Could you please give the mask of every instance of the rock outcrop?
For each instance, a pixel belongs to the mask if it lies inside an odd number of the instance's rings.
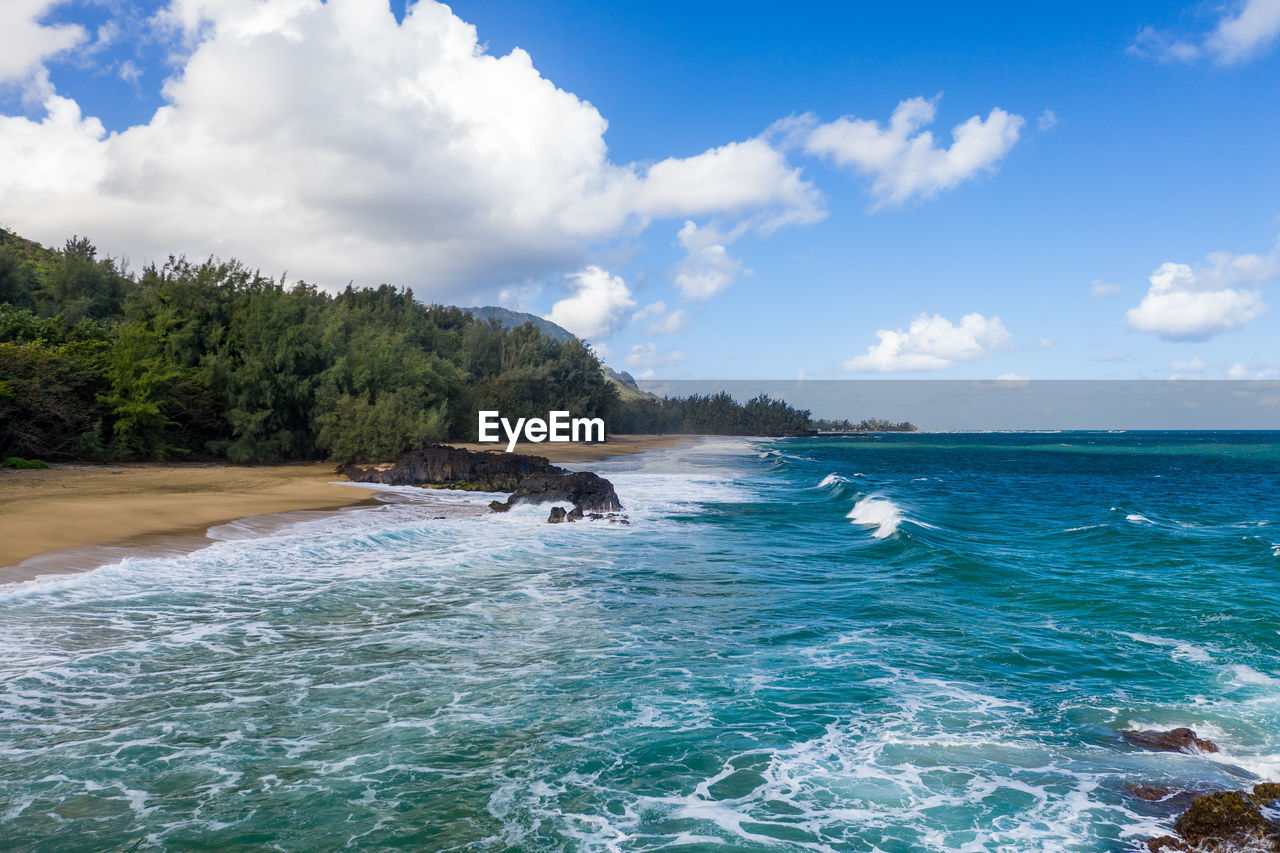
[[[613,484],[592,472],[570,472],[552,465],[547,458],[497,451],[473,451],[441,445],[433,445],[405,454],[392,465],[345,465],[338,470],[355,482],[471,490],[512,492],[508,500],[490,502],[493,511],[506,511],[518,503],[569,503],[572,508],[567,512],[559,507],[552,510],[549,522],[577,521],[587,517],[598,519],[622,510]],[[609,521],[626,520],[610,515]]]
[[[496,511],[506,511],[518,503],[568,502],[576,510],[580,510],[578,517],[587,512],[607,513],[620,511],[622,508],[612,484],[607,480],[591,472],[581,472],[567,473],[557,470],[557,472],[535,474],[525,478],[516,486],[511,495],[505,502],[494,501],[489,506]]]
[[[1218,752],[1218,748],[1211,740],[1199,738],[1191,728],[1180,727],[1168,731],[1148,730],[1128,730],[1121,732],[1121,737],[1130,744],[1142,748],[1157,751],[1171,751],[1192,754],[1197,752],[1210,753]]]
[[[1264,783],[1256,786],[1251,794],[1240,791],[1224,791],[1197,797],[1175,823],[1176,836],[1161,836],[1148,840],[1147,847],[1153,853],[1187,851],[1195,853],[1264,853],[1268,851],[1280,852],[1280,826],[1263,813],[1262,808],[1276,798],[1271,795],[1280,794],[1280,784]]]
[[[389,485],[432,486],[457,489],[488,491],[513,491],[526,478],[536,475],[564,475],[563,470],[551,465],[548,458],[496,451],[474,451],[442,445],[432,445],[405,454],[392,465],[348,465],[340,467],[339,471],[353,481]]]

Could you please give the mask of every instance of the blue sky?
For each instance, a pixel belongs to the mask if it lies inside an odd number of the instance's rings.
[[[436,302],[501,304],[551,317],[596,344],[610,363],[640,375],[701,378],[1047,378],[1280,377],[1280,318],[1267,306],[1278,298],[1280,214],[1280,0],[1214,3],[942,4],[585,3],[492,0],[389,8],[375,0],[176,0],[152,3],[15,1],[0,17],[0,224],[51,244],[77,232],[136,265],[171,253],[229,256],[330,287],[391,281]],[[952,129],[969,122],[968,139],[956,145]],[[910,128],[896,137],[888,127],[895,115]]]

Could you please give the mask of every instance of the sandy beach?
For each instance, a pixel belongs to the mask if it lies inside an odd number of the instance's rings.
[[[0,470],[0,583],[27,580],[38,575],[88,569],[138,552],[186,552],[210,543],[205,532],[213,526],[256,516],[339,509],[372,501],[370,490],[347,485],[331,463],[303,463],[268,466],[238,466],[210,463],[60,464],[46,470]],[[520,444],[515,452],[546,456],[556,463],[586,462],[691,441],[691,436],[618,436],[611,437],[607,444]],[[469,449],[492,450],[495,444],[456,444]]]

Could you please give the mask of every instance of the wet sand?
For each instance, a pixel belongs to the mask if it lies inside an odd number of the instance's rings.
[[[40,575],[85,570],[136,554],[177,555],[210,545],[209,528],[239,521],[245,529],[267,530],[305,517],[307,513],[378,503],[376,492],[347,483],[331,463],[306,463],[266,466],[238,466],[210,463],[132,463],[108,465],[57,465],[47,470],[0,470],[0,583],[28,580]],[[586,462],[691,441],[692,436],[616,436],[601,445],[522,443],[515,451],[547,456],[554,462]],[[492,444],[456,444],[469,449],[506,449]],[[441,513],[458,511],[455,504]]]

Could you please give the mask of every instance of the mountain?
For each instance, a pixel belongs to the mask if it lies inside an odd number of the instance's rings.
[[[497,320],[504,329],[511,329],[526,323],[533,323],[539,330],[556,340],[562,342],[568,342],[574,340],[576,336],[562,327],[541,317],[529,313],[514,311],[496,306],[468,307],[460,309],[482,320]]]
[[[559,341],[566,342],[573,340],[576,336],[562,327],[544,318],[529,313],[516,311],[496,306],[470,307],[460,309],[482,320],[497,320],[503,328],[510,329],[525,323],[531,323],[545,334]],[[653,396],[640,389],[634,378],[627,371],[618,371],[602,363],[601,369],[605,376],[618,385],[624,398],[637,395],[647,397]]]

